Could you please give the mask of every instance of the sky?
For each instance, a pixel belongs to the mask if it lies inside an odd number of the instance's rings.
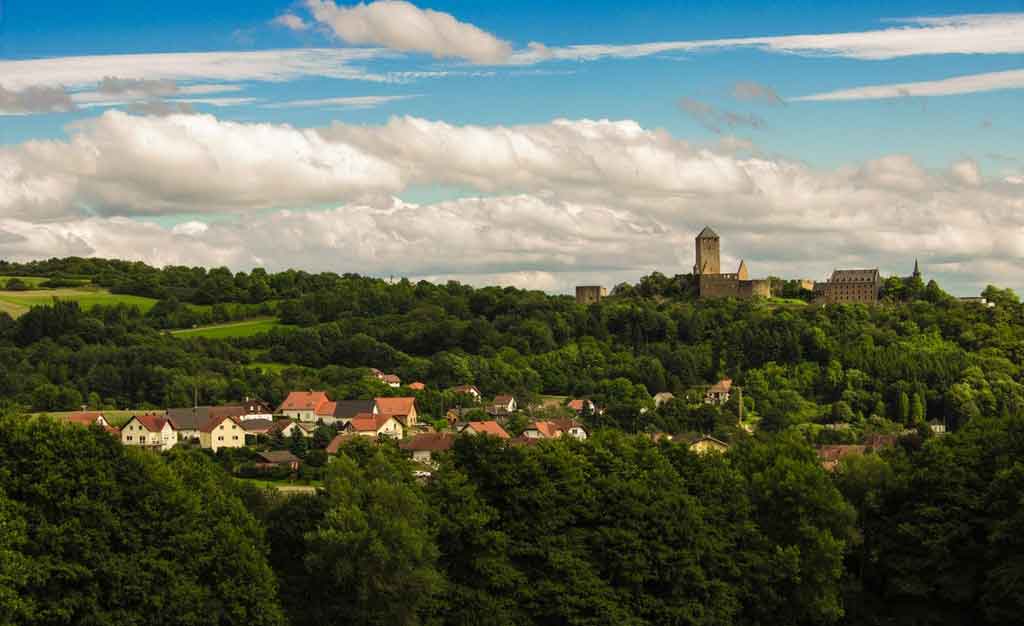
[[[338,3],[333,0],[144,3],[0,0],[0,259],[25,260],[75,255],[140,260],[159,265],[289,268],[521,287],[568,294],[576,284],[615,285],[653,272],[689,273],[694,262],[694,236],[707,224],[721,235],[724,272],[744,258],[752,275],[824,280],[835,268],[880,268],[885,275],[908,275],[918,258],[923,272],[953,294],[975,295],[989,283],[1024,290],[1024,0],[1012,2],[592,2],[484,1]]]

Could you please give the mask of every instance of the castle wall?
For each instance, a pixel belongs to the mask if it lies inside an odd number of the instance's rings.
[[[585,305],[594,304],[600,302],[602,298],[607,295],[607,289],[600,286],[577,286],[575,291],[576,293],[576,303]]]
[[[739,286],[740,282],[735,274],[703,274],[699,276],[700,298],[716,298],[739,297]]]
[[[755,280],[744,280],[738,281],[738,298],[747,299],[756,297],[771,298],[771,281],[764,279],[757,279]]]

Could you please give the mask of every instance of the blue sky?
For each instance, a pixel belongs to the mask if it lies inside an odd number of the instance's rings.
[[[784,2],[522,2],[337,3],[326,0],[227,2],[0,2],[0,114],[0,195],[0,257],[52,256],[51,251],[126,256],[154,262],[284,266],[300,263],[319,269],[505,282],[559,291],[584,278],[629,281],[650,270],[685,271],[691,229],[710,222],[730,241],[724,253],[752,261],[754,274],[798,272],[817,278],[843,263],[897,270],[918,255],[951,290],[969,293],[992,281],[1020,288],[1024,176],[1024,2]],[[181,247],[205,246],[225,223],[255,226],[254,215],[264,227],[326,230],[335,233],[300,253],[242,249],[175,254],[151,242],[182,237]],[[189,176],[187,162],[166,162],[171,144],[219,160],[267,150],[251,175],[283,178],[259,200],[245,197],[246,168],[232,168],[237,181]],[[395,221],[447,214],[466,233],[485,233],[510,242],[498,255],[475,240],[454,242],[445,252],[418,240]],[[438,152],[411,153],[394,119],[431,122],[425,141],[452,135]],[[289,172],[288,153],[266,145],[265,124],[311,161],[312,171]],[[635,169],[636,180],[680,177],[660,191],[614,180],[606,168]],[[632,162],[595,165],[594,182],[578,185],[583,168],[621,148]],[[122,222],[157,227],[112,245]],[[119,91],[104,91],[99,81],[106,76],[136,83]],[[418,251],[400,259],[380,252],[411,241]],[[586,120],[611,120],[595,140]],[[556,220],[535,231],[511,219],[519,213],[523,222]],[[62,154],[59,175],[44,168],[57,151]],[[599,244],[616,251],[618,261],[592,252]],[[910,229],[915,238],[897,245],[895,234]],[[189,53],[220,53],[197,64]],[[674,41],[659,53],[639,47]],[[864,90],[874,85],[889,90],[881,98]],[[488,157],[505,149],[512,155],[504,162]],[[467,160],[446,172],[444,159]]]

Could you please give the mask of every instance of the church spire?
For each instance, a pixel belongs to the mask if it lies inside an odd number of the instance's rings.
[[[913,271],[912,277],[916,278],[920,278],[921,277],[921,273],[919,269],[918,259],[915,258],[914,270]]]

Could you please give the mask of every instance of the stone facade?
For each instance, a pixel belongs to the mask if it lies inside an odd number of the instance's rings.
[[[771,282],[767,280],[750,280],[746,261],[741,261],[736,273],[720,273],[720,237],[709,227],[705,227],[697,237],[695,242],[696,260],[693,273],[698,276],[699,294],[701,299],[718,298],[731,298],[750,299],[756,297],[771,297]]]
[[[882,281],[879,270],[875,269],[841,270],[835,270],[827,283],[815,283],[815,302],[821,304],[841,304],[846,303],[877,304],[882,286]]]
[[[599,303],[603,298],[607,296],[607,289],[600,286],[577,286],[575,290],[576,300],[578,304],[586,305]]]

